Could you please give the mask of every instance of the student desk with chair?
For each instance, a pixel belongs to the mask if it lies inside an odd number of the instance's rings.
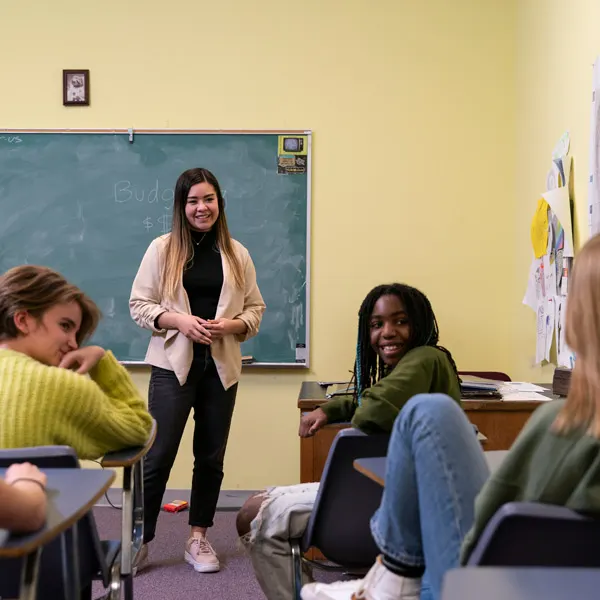
[[[48,499],[46,522],[42,528],[36,532],[20,535],[11,535],[1,531],[0,542],[0,567],[3,558],[24,558],[21,577],[20,599],[30,600],[35,598],[37,583],[37,569],[41,550],[48,543],[71,528],[78,521],[92,509],[94,505],[108,489],[115,478],[115,472],[111,470],[83,469],[42,469],[48,478],[46,487]],[[66,587],[71,593],[72,598],[80,598],[74,591],[79,589],[78,581],[77,558],[79,554],[76,536],[73,537],[74,548],[67,548],[67,544],[62,544],[62,564]],[[0,477],[4,477],[6,469],[1,468]]]
[[[539,400],[523,401],[487,400],[462,400],[462,405],[468,418],[488,440],[482,442],[483,451],[508,450],[533,412],[543,401]],[[300,483],[319,481],[333,440],[340,430],[349,427],[349,423],[338,423],[325,426],[310,438],[301,438],[300,465]],[[299,418],[304,413],[311,411],[327,401],[327,395],[331,386],[323,385],[316,381],[307,381],[302,383],[298,398]],[[554,399],[549,385],[545,385],[547,391],[543,394]]]
[[[547,600],[566,600],[571,597],[580,598],[591,598],[597,596],[597,589],[600,584],[600,569],[592,568],[588,564],[563,566],[544,566],[544,557],[536,556],[539,561],[536,566],[520,565],[518,558],[512,566],[501,558],[498,565],[486,566],[473,565],[449,570],[445,576],[441,600],[478,600],[482,598],[489,600],[536,600],[540,598]],[[386,457],[357,458],[353,463],[354,468],[363,475],[382,486],[385,485]],[[585,547],[585,542],[575,536],[571,535],[569,539],[574,542]],[[557,537],[554,543],[559,544],[564,541]],[[548,525],[552,525],[551,521],[547,520]],[[566,520],[563,527],[568,527]],[[537,518],[543,518],[540,513]]]

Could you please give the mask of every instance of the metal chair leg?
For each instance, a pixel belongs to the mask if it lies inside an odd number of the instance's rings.
[[[21,575],[21,582],[19,596],[19,600],[35,600],[37,593],[38,572],[39,564],[39,559],[41,552],[41,548],[38,548],[25,557]]]
[[[78,534],[79,523],[76,523],[68,530],[61,534],[60,538],[61,546],[61,562],[63,586],[66,600],[79,600],[80,596],[80,568],[79,557]]]
[[[300,592],[302,587],[302,553],[300,547],[299,540],[291,540],[292,559],[292,578],[293,592],[295,600],[301,600]]]
[[[125,467],[123,471],[122,514],[121,549],[120,558],[120,568],[125,600],[133,600],[133,588],[132,567],[133,555],[132,551],[133,523],[133,471],[131,467]]]
[[[143,545],[144,527],[144,501],[143,478],[143,459],[134,465],[133,474],[133,525],[132,540],[134,551],[133,560]]]

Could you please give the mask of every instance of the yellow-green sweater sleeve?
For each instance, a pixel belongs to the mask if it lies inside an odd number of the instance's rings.
[[[45,366],[28,357],[15,360],[11,370],[12,377],[8,383],[12,401],[2,403],[13,410],[11,416],[3,414],[2,422],[11,425],[0,432],[0,447],[15,447],[39,445],[68,445],[74,448],[79,458],[88,459],[98,458],[108,452],[145,443],[151,427],[151,418],[144,402],[125,368],[119,364],[111,352],[107,351],[105,355],[90,372],[89,377],[61,368]]]

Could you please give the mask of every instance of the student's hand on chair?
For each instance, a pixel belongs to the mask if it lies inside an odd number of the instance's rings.
[[[299,434],[300,437],[311,437],[321,428],[326,425],[328,421],[327,416],[321,408],[318,408],[303,416],[300,421]]]
[[[102,359],[105,354],[105,350],[98,346],[87,346],[67,353],[63,357],[58,367],[74,370],[80,374],[86,374]]]

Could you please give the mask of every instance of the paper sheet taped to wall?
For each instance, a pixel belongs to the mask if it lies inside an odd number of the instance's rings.
[[[543,196],[560,223],[564,232],[564,242],[563,257],[574,257],[573,237],[573,233],[569,192],[568,187],[564,186],[559,188],[545,192]]]

